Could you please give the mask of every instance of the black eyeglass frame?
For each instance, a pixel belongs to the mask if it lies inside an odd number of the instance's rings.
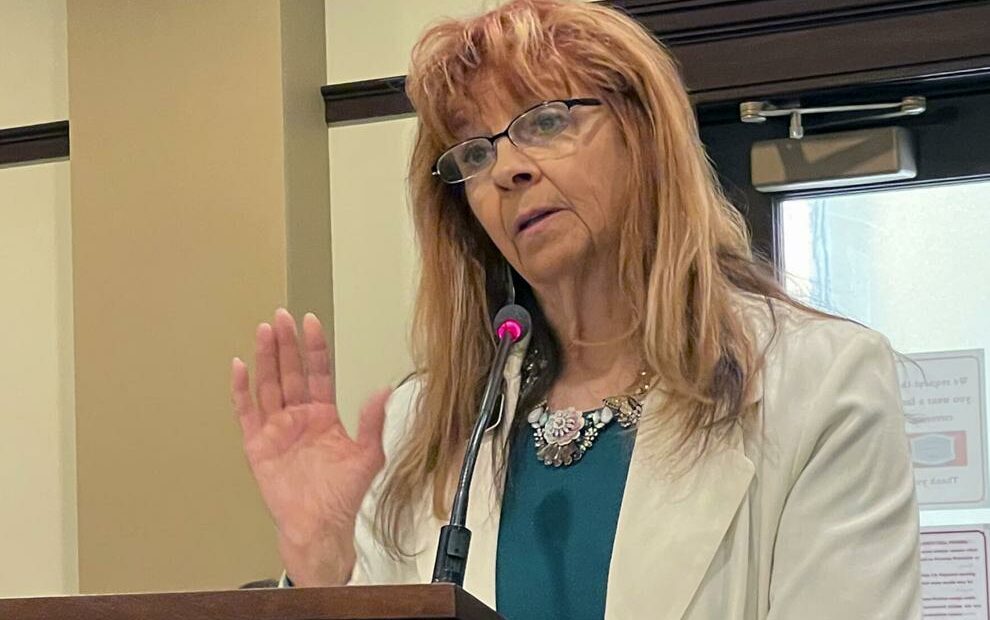
[[[574,106],[599,106],[604,103],[598,98],[573,98],[543,101],[525,110],[512,119],[503,131],[491,136],[478,136],[467,138],[451,146],[442,153],[433,164],[431,171],[432,176],[439,178],[444,183],[450,185],[457,185],[473,177],[468,177],[459,181],[452,182],[444,181],[440,176],[438,165],[440,160],[450,152],[466,143],[481,139],[487,140],[495,150],[497,140],[506,137],[515,146],[519,148],[509,134],[511,128],[520,118],[533,111],[550,104],[561,103],[566,105],[569,112]]]

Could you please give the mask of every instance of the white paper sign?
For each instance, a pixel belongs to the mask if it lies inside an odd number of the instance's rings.
[[[911,354],[911,361],[899,364],[901,391],[914,468],[918,501],[922,508],[935,509],[988,506],[986,437],[985,422],[984,359],[982,349],[950,352]]]
[[[923,620],[930,620],[950,618],[961,620],[988,620],[988,589],[987,566],[987,528],[983,526],[952,528],[923,528],[921,535],[922,613]]]

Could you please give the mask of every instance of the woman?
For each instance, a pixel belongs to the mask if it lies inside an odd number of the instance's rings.
[[[699,140],[693,112],[672,57],[634,21],[603,5],[544,0],[518,0],[475,19],[444,22],[427,30],[415,47],[406,88],[420,119],[410,171],[413,215],[423,262],[413,329],[417,374],[394,391],[375,394],[363,408],[356,439],[349,439],[337,416],[325,343],[316,317],[306,315],[299,344],[293,319],[284,310],[257,331],[256,405],[243,362],[234,360],[232,388],[249,462],[278,528],[278,546],[288,577],[297,585],[428,582],[442,525],[494,347],[489,318],[512,297],[533,314],[533,334],[509,356],[502,421],[485,436],[467,519],[473,535],[465,588],[512,620],[532,617],[705,619],[910,618],[919,617],[917,509],[892,356],[885,338],[862,327],[816,313],[789,298],[750,249],[743,221],[721,193]]]

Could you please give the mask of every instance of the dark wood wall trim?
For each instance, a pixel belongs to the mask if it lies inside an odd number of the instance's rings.
[[[349,122],[359,122],[372,119],[377,120],[412,112],[412,107],[404,93],[405,76],[394,76],[379,79],[323,86],[320,91],[324,98],[326,122],[330,124],[345,124]]]
[[[815,90],[919,80],[941,87],[951,84],[984,84],[990,75],[990,41],[985,24],[990,24],[990,0],[616,0],[612,2],[644,24],[671,48],[681,65],[689,92],[701,111],[753,97],[782,97]],[[413,112],[402,90],[404,77],[398,76],[376,80],[323,86],[327,122],[331,125],[377,120]]]
[[[827,25],[884,19],[890,16],[937,11],[956,6],[981,3],[973,0],[689,0],[613,0],[612,5],[623,9],[671,46],[694,44],[727,39],[758,36],[790,30],[813,29]]]
[[[0,129],[0,166],[22,164],[46,160],[65,158],[69,156],[69,124],[67,120],[5,129]]]
[[[775,95],[799,89],[802,82],[818,79],[825,85],[837,86],[869,81],[872,74],[895,71],[899,77],[923,76],[959,69],[959,63],[967,63],[966,68],[990,67],[990,43],[985,24],[990,23],[990,2],[925,12],[883,13],[873,18],[824,23],[801,28],[767,31],[760,35],[679,45],[673,48],[683,66],[685,78],[695,99],[701,104],[757,95]]]

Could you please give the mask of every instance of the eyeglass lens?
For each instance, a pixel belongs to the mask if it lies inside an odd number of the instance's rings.
[[[562,138],[568,135],[573,123],[571,110],[567,104],[562,102],[549,102],[525,112],[512,121],[507,131],[510,141],[519,148],[524,148],[530,151],[534,147],[543,150],[549,148],[552,155],[555,147],[563,147],[565,142]],[[496,147],[489,138],[476,138],[458,144],[444,153],[437,161],[437,170],[441,180],[451,184],[465,180],[482,172],[494,164],[496,157]]]

